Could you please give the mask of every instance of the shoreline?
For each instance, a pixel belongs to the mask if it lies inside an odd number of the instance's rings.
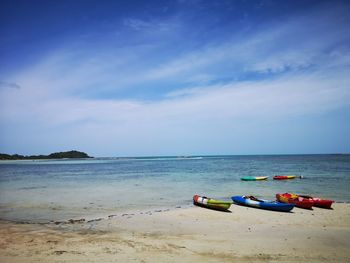
[[[25,224],[0,221],[0,234],[3,238],[0,242],[0,262],[7,262],[58,261],[75,262],[94,262],[98,261],[111,262],[154,262],[155,257],[160,262],[309,262],[349,262],[350,254],[348,247],[350,247],[350,204],[335,203],[333,210],[316,208],[309,210],[294,208],[291,213],[282,213],[234,205],[226,213],[192,206],[148,214],[126,214],[99,220],[61,224]]]
[[[187,203],[174,206],[174,205],[156,207],[141,208],[123,209],[106,211],[98,213],[96,212],[88,213],[88,212],[83,215],[63,218],[59,219],[59,218],[54,219],[54,218],[46,220],[26,219],[12,219],[0,218],[0,223],[25,224],[39,225],[62,224],[69,224],[73,221],[74,222],[90,222],[96,221],[107,220],[114,217],[121,217],[130,215],[134,216],[145,215],[152,215],[155,213],[161,213],[181,209],[187,209],[193,207],[192,203]]]
[[[77,222],[85,222],[87,223],[96,221],[107,220],[116,217],[120,217],[132,215],[132,216],[151,215],[155,213],[162,213],[182,209],[189,209],[196,206],[189,202],[190,203],[176,205],[157,207],[140,208],[128,209],[123,209],[100,213],[88,213],[84,215],[71,217],[67,217],[66,219],[53,219],[45,221],[41,220],[36,221],[35,219],[22,220],[0,218],[0,223],[25,224],[41,225],[45,225],[56,224],[54,225],[63,224],[71,224]],[[350,206],[350,202],[342,201],[337,201],[332,204],[335,205],[342,204]],[[231,209],[236,206],[242,206],[234,203],[231,205]],[[311,211],[323,208],[314,207]],[[292,212],[301,208],[295,207],[294,207]],[[254,208],[259,210],[263,210],[265,209]],[[327,210],[334,210],[332,208]]]

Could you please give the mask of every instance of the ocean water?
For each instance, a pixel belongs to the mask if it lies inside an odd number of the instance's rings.
[[[191,205],[193,195],[198,194],[219,199],[230,200],[231,195],[253,195],[264,198],[274,200],[276,193],[290,192],[313,195],[336,200],[338,202],[350,202],[350,155],[265,155],[261,156],[229,156],[173,157],[125,158],[103,158],[80,160],[52,160],[0,161],[0,219],[19,221],[42,222],[65,220],[72,218],[91,218],[135,211],[153,211],[157,209],[170,209]],[[304,179],[297,179],[285,181],[273,181],[272,177],[279,174],[303,175]],[[262,176],[270,176],[269,180],[248,182],[239,180],[244,176]]]

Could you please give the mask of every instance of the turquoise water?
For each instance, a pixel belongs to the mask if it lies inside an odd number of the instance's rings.
[[[144,211],[158,209],[170,209],[191,204],[193,195],[198,194],[220,199],[229,200],[232,195],[241,195],[245,194],[254,195],[268,199],[274,199],[276,193],[287,192],[292,192],[317,196],[333,199],[339,202],[350,202],[350,155],[276,155],[272,156],[215,156],[180,158],[176,157],[124,158],[104,158],[81,160],[0,161],[0,219],[23,221],[45,222],[52,220],[65,220],[75,217],[104,216],[132,211]],[[285,181],[274,181],[271,177],[278,174],[304,175],[305,179],[297,179]],[[244,182],[239,179],[244,176],[260,176],[263,175],[270,176],[268,181]]]

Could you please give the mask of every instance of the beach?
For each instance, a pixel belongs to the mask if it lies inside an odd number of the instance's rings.
[[[310,210],[294,208],[291,213],[283,213],[232,205],[229,212],[221,212],[193,206],[162,210],[137,211],[125,213],[112,214],[108,217],[91,220],[79,221],[54,222],[41,224],[0,221],[0,262],[350,262],[350,204],[344,203],[335,203],[332,210],[317,208]]]
[[[304,1],[284,0],[235,1],[169,0],[142,1],[138,0],[0,0],[0,263],[64,262],[173,263],[271,262],[276,263],[350,263],[350,15],[350,0],[312,0]]]

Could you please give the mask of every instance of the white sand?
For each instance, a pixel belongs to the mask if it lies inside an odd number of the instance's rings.
[[[149,214],[121,215],[112,218],[90,223],[55,225],[16,224],[4,222],[0,223],[0,262],[153,262],[335,262],[350,262],[350,204],[334,204],[334,210],[329,210],[316,208],[309,210],[294,208],[292,213],[281,213],[232,205],[229,213],[222,212],[196,207]]]

